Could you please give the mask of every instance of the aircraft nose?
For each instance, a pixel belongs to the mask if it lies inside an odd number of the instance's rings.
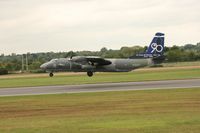
[[[45,63],[41,65],[40,68],[44,70],[47,68],[47,63]]]
[[[55,65],[53,63],[49,62],[43,64],[39,67],[43,70],[54,69],[55,67]]]

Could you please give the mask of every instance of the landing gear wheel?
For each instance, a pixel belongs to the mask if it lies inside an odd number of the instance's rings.
[[[92,71],[88,71],[87,74],[90,78],[91,77],[93,76],[93,72]]]
[[[53,73],[49,73],[49,76],[52,77],[55,75]]]

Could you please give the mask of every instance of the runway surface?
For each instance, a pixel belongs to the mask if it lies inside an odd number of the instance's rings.
[[[4,88],[0,89],[0,96],[12,96],[27,95],[31,95],[50,94],[69,93],[75,93],[92,92],[96,92],[113,91],[117,91],[136,90],[141,90],[160,89],[166,89],[185,88],[200,88],[200,79],[189,79],[187,80],[175,80],[155,81],[135,82],[114,83],[94,84],[74,85],[52,86],[48,86],[30,87],[10,88]]]

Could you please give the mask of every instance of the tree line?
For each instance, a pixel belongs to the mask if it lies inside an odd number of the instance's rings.
[[[144,47],[138,46],[135,46],[131,47],[121,47],[121,49],[117,50],[108,49],[104,47],[101,50],[97,51],[79,51],[73,52],[75,51],[63,52],[56,52],[36,53],[27,53],[28,63],[29,70],[38,70],[41,64],[54,58],[67,58],[73,56],[100,56],[106,58],[127,58],[134,55],[138,53],[144,52],[147,48],[146,46]],[[195,61],[200,61],[200,43],[196,43],[198,44],[187,44],[183,46],[177,46],[175,45],[171,47],[165,47],[165,55],[167,59],[166,62],[174,62]],[[0,55],[0,73],[2,71],[1,70],[14,71],[20,71],[22,68],[22,55],[13,53],[14,54],[8,55],[3,55],[5,54]],[[27,55],[23,55],[24,57]]]

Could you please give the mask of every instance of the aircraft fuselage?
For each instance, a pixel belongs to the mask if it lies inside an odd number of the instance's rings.
[[[151,60],[150,58],[144,59],[105,59],[111,62],[111,64],[107,65],[97,66],[94,64],[89,64],[83,61],[82,60],[81,64],[69,59],[65,58],[61,58],[59,59],[55,59],[42,65],[41,68],[44,69],[49,72],[57,72],[61,71],[72,72],[86,72],[90,71],[95,72],[127,72],[137,68],[148,66],[152,64],[153,64],[152,58]]]

